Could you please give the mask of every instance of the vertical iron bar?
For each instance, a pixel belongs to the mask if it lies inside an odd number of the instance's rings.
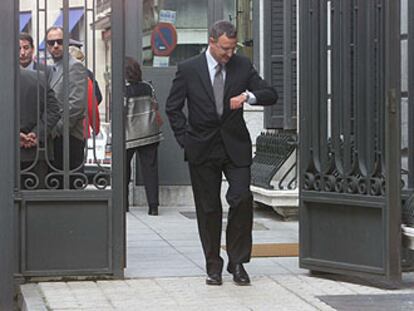
[[[385,130],[386,184],[386,199],[387,199],[384,218],[386,231],[385,252],[388,255],[385,261],[386,265],[386,274],[390,281],[399,284],[401,281],[401,212],[401,188],[400,165],[401,167],[400,120],[401,77],[400,14],[400,1],[384,1],[385,15],[385,85],[386,111]]]
[[[321,138],[319,137],[320,133],[320,116],[319,111],[321,103],[320,102],[320,84],[319,73],[320,69],[319,65],[320,49],[320,14],[319,1],[310,0],[310,33],[307,34],[311,37],[309,49],[310,48],[311,57],[309,66],[310,72],[309,77],[310,79],[309,102],[311,109],[311,114],[309,115],[311,124],[311,138],[310,142],[311,146],[314,165],[319,172],[322,170],[320,163],[321,158],[320,153],[320,147],[319,142]]]
[[[377,12],[376,11],[376,5],[375,1],[368,1],[367,29],[368,39],[366,45],[366,54],[368,67],[365,69],[367,70],[366,77],[367,77],[366,100],[363,119],[364,121],[363,126],[361,126],[363,137],[362,135],[363,141],[363,158],[360,158],[360,166],[363,176],[371,177],[374,168],[373,153],[374,146],[375,103],[375,74],[377,69],[378,61],[375,56],[378,39],[376,35],[376,24],[375,24]]]
[[[319,105],[319,131],[318,135],[320,155],[320,160],[322,165],[322,169],[321,173],[326,174],[330,167],[330,163],[328,147],[329,132],[328,123],[329,125],[328,102],[328,64],[327,66],[328,52],[327,37],[328,35],[327,0],[319,1],[319,18],[318,22],[319,32],[319,55],[318,64],[319,90],[318,99]]]
[[[408,2],[408,188],[412,190],[414,187],[414,56],[414,1],[410,0]]]
[[[124,0],[112,0],[112,13],[111,17],[112,33],[112,67],[111,65],[112,75],[111,79],[112,87],[112,145],[113,151],[112,172],[113,176],[112,183],[113,192],[112,199],[113,223],[113,262],[114,276],[119,277],[123,276],[124,257],[125,217],[125,196],[126,186],[124,182],[125,170],[125,136],[124,125],[123,102],[124,79],[125,27],[125,4]]]
[[[299,129],[309,129],[311,114],[311,106],[310,102],[311,98],[310,94],[311,88],[310,82],[311,82],[310,76],[311,72],[310,67],[311,60],[310,56],[311,52],[311,39],[310,14],[311,16],[310,0],[299,0],[299,44],[300,48],[298,58],[299,56],[299,118],[300,122]],[[309,168],[311,161],[310,139],[311,135],[310,130],[299,130],[299,137],[300,141],[298,154],[300,159],[299,174],[299,202],[300,206],[299,211],[300,224],[299,228],[300,248],[300,259],[309,254],[309,248],[310,250],[309,235],[306,234],[308,229],[308,223],[306,222],[308,214],[305,207],[302,193],[305,189],[305,173]],[[306,50],[306,53],[301,52]]]
[[[63,119],[63,173],[63,182],[64,180],[63,189],[70,189],[69,180],[69,170],[70,172],[69,159],[70,150],[69,141],[69,86],[69,55],[68,51],[69,41],[69,0],[63,0],[63,40],[64,38],[63,46],[64,50],[63,57]]]
[[[341,87],[342,105],[342,117],[340,123],[344,138],[344,155],[343,157],[345,174],[350,174],[352,169],[352,92],[353,94],[352,85],[353,59],[354,57],[354,42],[352,38],[353,1],[341,1],[343,13],[342,45],[343,52],[342,63],[342,70],[343,70]]]
[[[284,97],[283,106],[284,104],[283,113],[283,123],[285,129],[294,129],[296,124],[292,124],[293,120],[292,103],[292,50],[292,20],[293,2],[294,0],[283,0],[283,18],[284,22],[283,33],[283,52],[284,62],[283,79],[284,81],[283,86],[284,90],[283,91]]]
[[[127,26],[126,31],[125,37],[126,35],[125,49],[126,55],[130,56],[136,59],[138,58],[140,48],[143,43],[139,44],[138,35],[139,34],[138,30],[142,21],[139,17],[139,5],[142,5],[142,1],[132,0],[125,0],[126,8],[126,16],[128,28]]]
[[[368,104],[368,89],[370,84],[369,67],[370,61],[368,57],[369,35],[368,19],[369,17],[369,1],[358,1],[357,20],[357,28],[355,32],[357,45],[356,64],[356,101],[354,107],[354,116],[355,128],[354,137],[355,151],[357,156],[358,164],[357,166],[358,170],[356,173],[360,173],[360,168],[365,166],[363,164],[365,161],[365,146],[366,140],[365,135],[366,135],[364,126],[367,118],[365,114],[366,110],[365,108]]]
[[[331,54],[331,64],[329,69],[331,72],[331,77],[329,83],[331,83],[331,105],[330,103],[331,111],[331,126],[332,148],[334,153],[336,165],[341,175],[343,174],[343,161],[341,157],[341,133],[342,135],[341,126],[341,117],[342,115],[344,102],[342,84],[342,65],[341,61],[342,51],[342,35],[341,30],[342,20],[341,5],[344,1],[336,0],[331,0],[331,12],[329,12],[331,16],[330,30]]]
[[[384,93],[386,86],[385,78],[386,72],[386,42],[385,38],[386,34],[385,29],[386,29],[385,20],[385,9],[384,0],[379,0],[378,3],[379,9],[382,13],[379,23],[383,27],[379,27],[380,33],[381,42],[379,50],[379,57],[381,60],[379,70],[379,88],[378,92],[379,104],[379,130],[378,147],[380,159],[381,167],[381,173],[384,177],[386,170],[385,157],[386,151],[385,140],[386,140],[385,136],[386,126],[385,122],[386,110],[386,97]]]
[[[311,125],[312,112],[312,108],[310,103],[311,99],[311,67],[310,69],[311,61],[311,34],[309,34],[310,24],[310,0],[300,0],[299,9],[300,22],[299,29],[299,45],[301,49],[299,52],[299,68],[300,72],[299,79],[299,108],[300,128],[304,128],[308,129]],[[312,135],[310,130],[308,131],[299,131],[300,142],[299,146],[300,164],[301,162],[299,176],[303,176],[311,164],[311,146],[310,144]],[[303,184],[299,184],[300,189],[303,189]],[[307,53],[301,53],[301,51],[307,51]],[[303,181],[303,177],[298,180]],[[265,46],[268,46],[265,41]],[[265,69],[270,66],[266,66]]]
[[[84,61],[85,71],[86,77],[84,82],[86,91],[85,102],[85,113],[84,132],[87,138],[85,142],[85,148],[84,159],[85,163],[90,151],[88,147],[88,142],[89,134],[92,139],[93,145],[92,147],[93,159],[96,160],[96,138],[95,132],[96,124],[95,119],[97,111],[96,112],[95,103],[96,99],[95,94],[95,85],[94,80],[91,80],[92,90],[92,95],[89,99],[89,88],[88,90],[89,77],[88,73],[89,67],[89,38],[88,34],[89,30],[89,25],[92,25],[92,34],[93,38],[92,43],[93,54],[95,50],[94,43],[94,35],[95,21],[93,17],[91,24],[89,21],[89,12],[92,10],[92,16],[94,13],[94,0],[92,0],[92,8],[90,10],[88,3],[91,1],[84,0],[84,23],[85,27],[84,32]],[[89,122],[90,118],[89,113],[89,100],[91,100],[92,110],[92,128],[90,128]],[[95,61],[93,56],[93,67]],[[95,71],[93,70],[93,74],[95,75]]]
[[[2,142],[3,146],[10,146],[10,148],[0,148],[0,176],[15,176],[16,135],[17,131],[15,121],[15,110],[17,78],[16,73],[18,66],[17,57],[18,11],[19,1],[11,0],[5,0],[0,2],[0,19],[2,22],[2,31],[5,31],[0,37],[0,56],[2,60],[0,80],[1,101],[0,106],[0,118]],[[14,245],[15,224],[14,215],[14,193],[15,179],[13,178],[0,178],[0,197],[2,202],[0,212],[0,243],[1,247],[0,256],[0,310],[13,310],[14,284],[14,262],[15,258]]]

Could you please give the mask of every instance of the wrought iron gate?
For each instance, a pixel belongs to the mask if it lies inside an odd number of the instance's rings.
[[[300,266],[311,270],[337,273],[378,279],[390,286],[397,286],[401,279],[400,246],[401,203],[400,146],[400,1],[375,0],[371,1],[347,0],[300,0],[300,9]]]
[[[34,156],[27,165],[23,165],[23,148],[17,146],[17,154],[15,184],[16,232],[18,265],[15,270],[17,274],[25,277],[45,276],[49,277],[62,276],[91,276],[122,277],[125,257],[125,229],[124,202],[125,198],[124,165],[123,96],[124,21],[124,1],[112,1],[112,15],[111,30],[112,34],[111,85],[109,103],[111,107],[111,123],[109,131],[105,133],[102,123],[99,131],[96,127],[96,116],[99,112],[98,107],[93,104],[95,96],[95,86],[89,86],[85,68],[89,68],[95,73],[97,63],[94,25],[96,14],[96,0],[78,0],[79,7],[70,6],[69,0],[63,0],[57,20],[48,16],[53,11],[52,2],[45,0],[36,0],[36,7],[32,12],[32,34],[35,38],[36,54],[35,63],[40,64],[50,64],[45,71],[37,68],[38,86],[36,117],[38,127],[48,119],[51,112],[49,108],[50,96],[47,101],[42,101],[40,86],[42,79],[47,88],[53,88],[53,77],[48,80],[47,75],[54,75],[53,71],[62,69],[56,68],[56,63],[52,64],[46,51],[57,44],[63,46],[62,68],[63,94],[61,101],[60,118],[63,122],[63,164],[60,168],[55,161],[58,155],[55,148],[54,154],[49,152],[49,144],[56,144],[55,131],[39,133],[37,144],[32,148]],[[69,58],[69,45],[74,38],[70,36],[78,26],[76,34],[82,37],[84,53],[86,57],[83,66],[85,71],[81,83],[87,95],[83,98],[83,112],[76,122],[83,124],[84,140],[85,144],[82,164],[73,167],[70,161],[73,154],[72,134],[74,105],[72,101],[75,95],[73,85],[77,82],[72,75],[73,67]],[[63,43],[46,41],[46,29],[52,25],[63,27]],[[106,159],[112,162],[112,166],[104,166],[98,156],[98,138],[107,139],[100,148],[111,148],[113,154]],[[27,98],[17,92],[20,99],[16,109],[17,121],[16,134],[22,131],[22,105]],[[96,164],[90,177],[86,172],[87,159]],[[39,174],[37,168],[40,163],[47,168],[43,170],[44,176]],[[90,128],[90,136],[88,139],[88,119],[93,119]],[[55,88],[55,96],[59,98],[58,90]],[[76,25],[81,20],[83,27]],[[18,80],[18,85],[23,82]]]

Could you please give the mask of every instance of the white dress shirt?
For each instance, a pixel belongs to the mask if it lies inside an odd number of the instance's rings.
[[[213,84],[216,71],[216,67],[218,63],[212,55],[210,51],[210,47],[209,46],[206,52],[206,57],[210,78],[212,86]],[[255,104],[257,101],[255,95],[251,92],[247,90],[244,92],[248,93],[249,97],[247,103],[250,104]],[[224,64],[222,71],[221,71],[223,75],[223,81],[225,81],[226,77],[226,67]]]

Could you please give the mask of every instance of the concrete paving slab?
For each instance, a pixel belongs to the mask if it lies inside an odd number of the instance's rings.
[[[207,311],[216,310],[253,310],[257,311],[282,310],[294,311],[305,310],[319,310],[330,311],[335,310],[334,303],[324,297],[335,296],[339,297],[348,296],[407,294],[414,295],[414,273],[404,275],[406,286],[397,291],[389,291],[360,284],[345,282],[336,277],[330,278],[313,277],[307,270],[299,269],[298,257],[272,257],[254,258],[245,266],[251,277],[252,282],[251,286],[241,287],[234,284],[231,275],[223,270],[223,286],[209,286],[205,284],[204,258],[197,230],[196,220],[185,216],[182,212],[194,213],[194,207],[189,207],[161,207],[161,216],[153,217],[146,215],[146,208],[132,208],[127,217],[127,266],[124,280],[107,280],[72,282],[44,282],[36,284],[26,284],[21,286],[23,299],[24,311],[95,310],[147,310]],[[298,239],[298,222],[283,222],[274,212],[255,210],[255,221],[261,229],[253,231],[254,243],[296,243]],[[222,258],[227,262],[226,252],[222,250]],[[224,245],[225,238],[223,233],[222,240]]]

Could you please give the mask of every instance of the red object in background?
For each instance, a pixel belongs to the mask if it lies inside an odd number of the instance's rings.
[[[99,114],[98,103],[94,94],[93,84],[92,80],[88,77],[88,116],[84,121],[84,137],[86,138],[90,138],[91,134],[91,128],[92,128],[95,135],[99,133],[100,129],[100,118]],[[94,122],[94,118],[95,116],[95,120]]]

